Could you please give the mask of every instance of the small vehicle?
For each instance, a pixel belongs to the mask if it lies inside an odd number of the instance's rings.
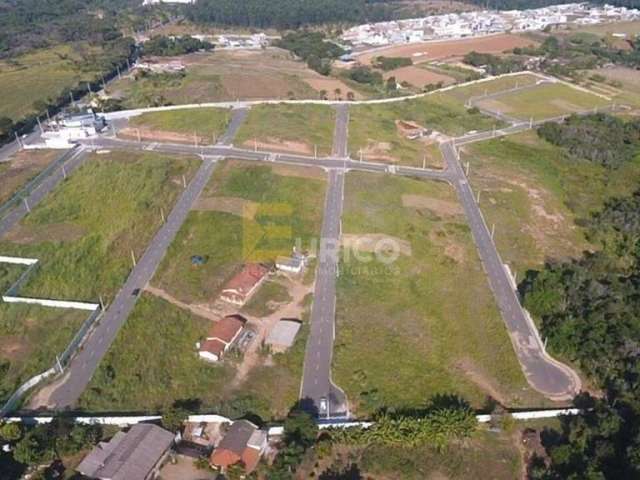
[[[137,288],[132,291],[132,296],[136,297],[139,296],[141,289],[139,288]]]
[[[321,414],[327,414],[328,412],[328,405],[326,397],[322,397],[320,400],[320,402],[319,409]]]

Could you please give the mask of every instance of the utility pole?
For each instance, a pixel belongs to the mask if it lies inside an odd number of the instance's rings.
[[[491,239],[493,240],[495,232],[495,224],[492,224],[491,235]]]
[[[25,198],[27,197],[23,198],[24,204],[27,211],[28,212],[30,213],[31,212],[28,202],[27,198]]]
[[[477,194],[477,197],[476,202],[479,206],[480,202],[481,190],[479,190]]]
[[[216,134],[214,131],[212,134],[212,143],[213,141],[212,145],[215,145],[217,143]]]
[[[186,177],[183,173],[182,177],[183,183],[183,188],[185,189],[187,188]]]
[[[63,163],[62,168],[63,179],[66,179],[66,171],[65,166]]]
[[[17,142],[21,150],[22,148],[23,150],[24,146],[21,139],[20,138],[17,132],[14,132],[14,135]]]
[[[317,159],[317,145],[314,144],[314,159]]]
[[[104,310],[105,309],[105,305],[104,304],[102,295],[99,296],[99,301],[101,310]]]
[[[122,76],[121,78],[121,74],[120,67],[118,66],[116,66],[117,70],[117,75],[119,80],[121,80]]]
[[[363,160],[363,152],[361,148],[359,151],[359,161],[362,162]]]
[[[87,85],[88,93],[90,94],[92,93],[90,81],[89,83],[88,81]]]
[[[533,127],[533,117],[530,117],[529,128],[532,129]]]
[[[141,137],[140,130],[139,128],[136,128],[137,136],[138,143],[142,142],[141,141]]]
[[[63,371],[63,370],[59,357],[59,355],[56,355],[56,363],[59,373],[62,373]]]
[[[41,133],[44,133],[42,125],[40,121],[39,117],[36,117],[37,122]]]
[[[427,154],[423,155],[423,161],[422,168],[425,169],[426,167],[426,155]]]
[[[131,68],[129,58],[127,58],[126,60],[127,66],[128,71]]]
[[[254,138],[254,152],[257,152],[257,139]]]
[[[104,89],[106,93],[106,85],[104,77],[104,75],[101,75],[102,83],[103,91]]]
[[[469,174],[470,162],[468,161],[466,163],[465,174],[468,178]]]
[[[71,90],[69,93],[71,104],[73,107],[74,103],[73,93]]]
[[[160,211],[161,215],[161,219],[163,224],[166,222],[163,208],[161,207]]]
[[[131,256],[134,269],[135,268],[137,264],[135,254],[133,250],[131,250]]]

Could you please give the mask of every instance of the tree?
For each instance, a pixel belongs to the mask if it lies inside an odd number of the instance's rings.
[[[13,127],[13,122],[10,118],[6,117],[0,117],[0,135],[7,135],[12,131]]]
[[[22,429],[18,423],[4,423],[0,428],[0,438],[8,442],[15,442],[22,437]]]
[[[323,89],[321,91],[320,89],[319,95],[321,100],[326,100],[327,98],[327,94],[328,94],[327,90]]]
[[[336,100],[339,99],[342,92],[340,88],[339,87],[334,89],[335,98]]]
[[[43,438],[42,429],[38,427],[28,432],[16,445],[13,455],[16,461],[28,465],[35,465],[50,462],[56,457],[55,452],[51,444],[54,438]]]
[[[348,91],[347,94],[347,100],[350,101],[354,101],[355,99],[355,95],[353,91]]]
[[[188,418],[188,412],[184,409],[175,406],[169,408],[162,413],[161,423],[163,427],[167,430],[172,432],[176,432],[182,428],[183,424]]]

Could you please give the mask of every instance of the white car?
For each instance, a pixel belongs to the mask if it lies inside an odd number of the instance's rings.
[[[323,396],[320,400],[320,406],[319,404],[320,413],[323,414],[327,414],[328,412],[328,406],[327,399],[324,397]]]

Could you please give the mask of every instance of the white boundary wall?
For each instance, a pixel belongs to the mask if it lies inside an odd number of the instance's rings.
[[[24,258],[16,257],[0,256],[0,263],[5,263],[19,265],[29,265],[27,266],[35,265],[39,261],[36,259]]]
[[[26,297],[2,296],[2,300],[7,303],[16,303],[35,304],[47,307],[73,309],[91,311],[95,311],[99,306],[99,304],[73,301],[69,301],[33,298]]]

